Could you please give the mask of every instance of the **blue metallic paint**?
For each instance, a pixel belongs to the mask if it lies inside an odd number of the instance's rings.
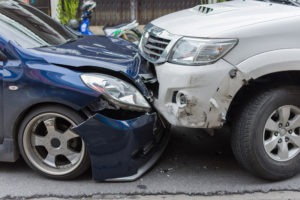
[[[19,57],[19,60],[12,60],[3,63],[3,83],[2,87],[3,113],[5,117],[3,117],[4,126],[1,141],[3,140],[3,137],[12,137],[12,133],[14,132],[15,122],[22,113],[32,106],[41,103],[57,103],[67,105],[72,108],[78,110],[86,106],[97,98],[100,95],[86,87],[82,82],[80,78],[80,73],[66,68],[58,67],[41,60],[40,58],[34,57],[24,59],[24,57]],[[9,86],[15,86],[20,89],[14,91],[9,90]],[[16,52],[13,48],[9,50]]]
[[[140,66],[145,64],[141,57],[137,53],[138,50],[136,45],[122,39],[113,37],[97,36],[84,36],[84,37],[73,42],[61,45],[49,47],[37,48],[27,52],[27,57],[28,55],[44,57],[42,58],[49,63],[74,67],[78,69],[85,67],[95,68],[105,73],[116,72],[122,74],[127,78],[134,82],[135,84],[146,97],[150,97],[148,91],[144,84],[141,81],[140,73],[148,73]]]
[[[16,144],[13,140],[16,129],[17,121],[22,118],[24,113],[33,106],[43,103],[58,103],[72,108],[75,110],[80,111],[96,100],[100,95],[86,86],[80,79],[81,70],[84,66],[87,69],[92,68],[107,73],[118,73],[123,75],[130,79],[135,86],[140,89],[145,96],[149,96],[148,90],[143,83],[139,74],[148,72],[144,69],[140,71],[142,61],[137,52],[135,46],[125,41],[119,39],[93,36],[85,37],[75,42],[54,47],[48,47],[32,49],[24,49],[11,42],[6,42],[0,37],[0,50],[8,55],[11,59],[4,62],[0,62],[0,82],[2,86],[0,90],[1,99],[0,122],[0,143],[6,142],[3,153],[0,147],[0,160],[13,161],[17,159],[17,149]],[[157,140],[152,151],[138,159],[133,159],[131,156],[134,151],[144,146],[148,143],[154,140],[153,131],[159,121],[156,114],[143,114],[142,112],[140,117],[124,121],[111,119],[99,114],[92,116],[85,122],[75,129],[86,143],[92,160],[93,175],[96,180],[104,180],[108,178],[114,178],[128,176],[135,174],[139,168],[149,160],[153,154],[158,149],[162,148]],[[16,86],[18,90],[10,90],[8,86]]]
[[[78,127],[74,129],[84,140],[90,152],[89,153],[92,161],[93,175],[94,179],[102,181],[108,179],[131,176],[137,174],[140,167],[144,165],[152,158],[153,154],[165,145],[168,138],[168,134],[162,135],[164,131],[155,113],[151,114],[147,114],[140,117],[129,120],[116,120],[97,114]],[[150,149],[147,151],[147,146]],[[161,133],[161,137],[157,137],[160,135]]]

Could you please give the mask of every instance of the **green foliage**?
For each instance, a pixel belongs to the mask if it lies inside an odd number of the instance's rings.
[[[79,4],[79,0],[59,0],[57,10],[59,19],[62,24],[66,24],[68,23],[70,19],[76,19],[77,15],[77,11]]]

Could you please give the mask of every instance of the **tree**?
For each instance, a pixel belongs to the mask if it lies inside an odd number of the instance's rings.
[[[79,5],[79,0],[59,0],[57,10],[58,15],[59,19],[62,24],[66,24],[72,19],[76,19],[77,17],[77,13]]]

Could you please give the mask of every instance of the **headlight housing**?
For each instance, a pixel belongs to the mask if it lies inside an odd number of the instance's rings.
[[[238,39],[207,39],[193,38],[183,37],[178,41],[172,49],[169,58],[169,62],[178,64],[189,65],[203,65],[213,63],[220,59],[234,47],[237,43]]]
[[[142,111],[150,111],[151,107],[144,97],[135,87],[128,83],[122,80],[112,76],[102,74],[90,73],[88,74],[82,74],[81,77],[82,81],[90,88],[100,93],[104,96],[106,100],[112,103],[116,106],[127,110]]]

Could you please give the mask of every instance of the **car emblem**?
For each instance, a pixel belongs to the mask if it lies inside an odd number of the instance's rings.
[[[152,33],[156,35],[161,34],[159,33],[163,32],[163,29],[162,29],[158,27],[153,27],[151,30]]]

